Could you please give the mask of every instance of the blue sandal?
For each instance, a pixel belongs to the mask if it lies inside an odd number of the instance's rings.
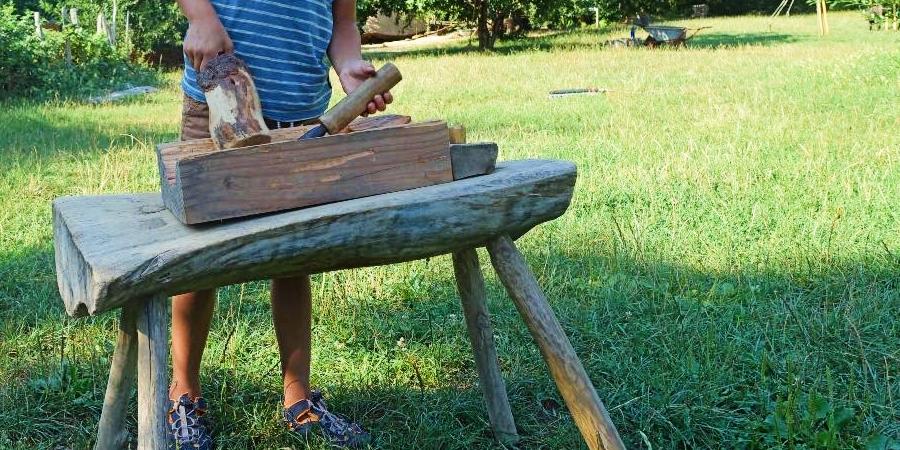
[[[372,441],[370,435],[359,425],[342,416],[329,412],[320,391],[312,391],[309,399],[300,400],[287,408],[283,409],[283,419],[292,433],[296,434],[305,438],[314,430],[318,430],[327,441],[333,446],[341,448],[359,448],[364,447]]]
[[[209,431],[210,426],[205,416],[207,409],[207,402],[201,397],[197,397],[192,400],[185,393],[176,401],[172,399],[167,417],[169,428],[169,450],[214,450],[214,444]]]

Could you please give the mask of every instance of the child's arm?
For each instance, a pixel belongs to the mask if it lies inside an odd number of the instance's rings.
[[[229,53],[233,51],[233,44],[217,15],[209,0],[177,0],[182,11],[189,22],[189,27],[183,43],[184,52],[191,62],[195,70],[200,70],[211,59],[221,53]]]
[[[361,52],[361,42],[356,20],[356,0],[334,0],[332,5],[333,11],[333,28],[332,39],[328,49],[329,58],[340,80],[344,93],[349,93],[356,89],[363,81],[374,75],[376,71],[372,64],[362,59]],[[368,103],[368,112],[384,111],[387,104],[392,103],[392,97],[389,91],[376,96]],[[208,1],[206,0],[193,0],[197,1]]]

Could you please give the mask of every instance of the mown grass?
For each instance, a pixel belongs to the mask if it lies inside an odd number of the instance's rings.
[[[503,158],[564,158],[577,162],[580,174],[574,201],[567,214],[519,241],[627,444],[632,448],[899,448],[900,433],[900,115],[900,34],[868,31],[858,14],[832,14],[832,36],[817,38],[814,17],[707,19],[690,25],[711,25],[686,50],[605,50],[599,43],[626,31],[573,33],[506,43],[495,54],[476,53],[459,46],[372,56],[395,61],[404,73],[393,111],[466,124],[472,140],[498,141]],[[56,291],[50,225],[50,200],[59,195],[157,190],[153,144],[176,139],[180,97],[173,73],[169,86],[157,94],[120,105],[6,103],[0,113],[0,426],[0,448],[90,448],[101,405],[116,318],[112,314],[84,320],[66,318]],[[492,444],[447,256],[406,264],[314,276],[314,384],[323,388],[337,409],[358,419],[373,431],[380,448],[485,448]],[[221,448],[322,448],[287,436],[278,422],[280,381],[265,282],[223,288],[202,372]],[[486,269],[499,355],[525,448],[569,449],[583,445],[529,336],[492,272]],[[607,87],[610,94],[549,100],[548,90],[584,86]]]

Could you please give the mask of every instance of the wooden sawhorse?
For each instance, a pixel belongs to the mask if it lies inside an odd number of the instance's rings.
[[[57,279],[68,314],[75,316],[91,315],[122,308],[119,331],[99,426],[96,449],[120,449],[127,439],[123,423],[129,395],[136,381],[138,392],[138,449],[165,450],[168,377],[168,295],[247,281],[401,262],[451,253],[459,292],[492,429],[500,441],[515,441],[517,434],[496,354],[476,247],[486,246],[493,265],[536,342],[575,421],[590,449],[620,449],[625,448],[590,380],[522,255],[512,241],[537,225],[562,215],[570,203],[576,177],[576,166],[566,161],[532,160],[501,163],[492,174],[426,187],[247,219],[193,227],[182,225],[165,209],[158,194],[63,197],[53,202]]]

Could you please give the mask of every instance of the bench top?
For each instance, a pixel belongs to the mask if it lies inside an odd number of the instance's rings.
[[[539,224],[562,215],[570,203],[576,177],[575,164],[557,160],[527,160],[501,163],[492,174],[431,186],[245,219],[194,226],[183,225],[164,207],[159,193],[60,197],[53,202],[54,241],[58,287],[68,313],[74,316],[94,315],[154,293],[174,294],[259,279],[410,261],[480,245],[501,233],[519,236]]]

